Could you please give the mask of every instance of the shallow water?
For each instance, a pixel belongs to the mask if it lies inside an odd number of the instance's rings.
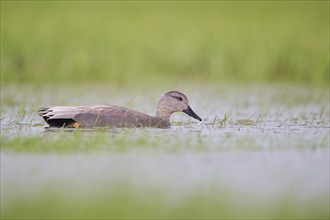
[[[121,88],[96,85],[66,86],[58,87],[51,84],[40,88],[28,86],[7,86],[2,88],[1,111],[1,199],[2,217],[62,217],[79,216],[79,212],[70,206],[62,207],[58,205],[44,207],[48,212],[32,211],[43,204],[60,203],[81,198],[77,206],[88,209],[92,203],[100,205],[105,201],[114,202],[116,210],[98,212],[98,207],[92,206],[91,211],[79,217],[90,217],[96,215],[100,217],[224,217],[228,218],[245,217],[256,218],[295,217],[300,218],[329,217],[329,97],[328,88],[314,88],[301,86],[269,85],[251,85],[247,86],[235,85],[188,85],[180,86],[182,92],[186,94],[194,111],[203,118],[203,122],[198,122],[181,113],[177,113],[172,116],[172,129],[78,129],[46,129],[45,122],[34,112],[38,107],[53,105],[113,104],[126,106],[153,115],[159,96],[168,89],[162,88]],[[124,198],[128,199],[121,204],[115,202]],[[29,201],[33,201],[29,207],[22,205]]]

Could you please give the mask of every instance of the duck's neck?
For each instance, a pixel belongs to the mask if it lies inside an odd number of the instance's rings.
[[[170,122],[170,117],[172,113],[170,110],[165,107],[161,105],[158,105],[157,107],[157,111],[155,117],[160,118],[161,118],[166,121],[169,122]]]

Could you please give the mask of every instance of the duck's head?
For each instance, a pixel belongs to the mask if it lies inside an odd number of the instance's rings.
[[[165,93],[160,99],[158,103],[156,115],[156,117],[164,117],[169,119],[170,115],[175,112],[183,112],[196,119],[200,121],[202,121],[202,119],[193,111],[189,105],[187,97],[184,94],[177,91],[172,91]]]

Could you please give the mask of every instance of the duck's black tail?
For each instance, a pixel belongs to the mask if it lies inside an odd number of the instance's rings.
[[[53,110],[47,107],[43,108],[39,108],[38,110],[38,113],[45,121],[48,124],[52,127],[76,127],[74,126],[76,122],[76,121],[70,118],[69,119],[65,118],[60,118],[52,119],[53,114],[52,113]]]

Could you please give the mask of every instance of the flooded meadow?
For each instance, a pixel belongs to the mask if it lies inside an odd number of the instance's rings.
[[[329,219],[329,135],[330,131],[329,74],[329,1],[0,1],[1,19],[0,79],[1,95],[0,115],[1,137],[1,219],[241,219]],[[174,90],[184,93],[188,98],[190,107],[203,121],[196,120],[183,113],[174,113],[171,117],[171,129],[148,128],[50,128],[38,114],[38,109],[53,106],[73,106],[114,104],[155,116],[158,99],[166,92]]]
[[[329,92],[328,87],[312,87],[301,85],[252,84],[248,85],[236,84],[190,84],[132,87],[122,87],[96,84],[66,85],[49,84],[39,87],[29,85],[11,85],[1,87],[1,218],[191,218],[293,218],[324,219],[329,218]],[[142,128],[78,129],[48,128],[45,122],[36,113],[38,108],[56,105],[80,105],[113,104],[127,107],[154,116],[159,96],[170,90],[178,90],[186,94],[192,108],[204,121],[199,122],[182,113],[175,113],[171,118],[172,127],[168,129]]]

